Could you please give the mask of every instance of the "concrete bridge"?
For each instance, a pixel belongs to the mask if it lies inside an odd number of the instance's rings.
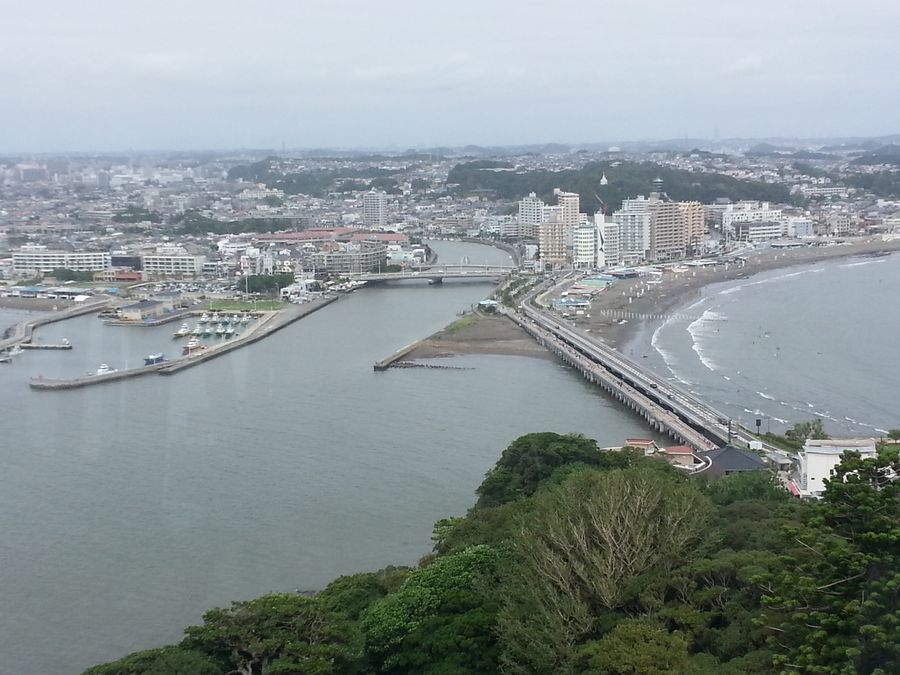
[[[426,280],[432,283],[440,283],[445,279],[466,279],[477,280],[502,278],[516,271],[517,267],[507,266],[473,265],[434,265],[420,268],[404,270],[399,272],[365,273],[350,274],[350,278],[355,281],[363,281],[371,283],[381,283],[402,280]]]
[[[704,450],[734,441],[746,446],[754,438],[743,429],[733,427],[727,416],[703,401],[635,363],[614,349],[593,339],[564,324],[561,319],[531,305],[531,299],[547,287],[543,287],[529,294],[519,306],[517,312],[504,312],[512,319],[569,365],[580,371],[586,379],[596,384],[647,420],[650,426],[698,450]]]

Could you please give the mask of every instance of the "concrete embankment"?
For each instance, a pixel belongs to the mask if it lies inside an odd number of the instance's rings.
[[[100,375],[91,375],[70,379],[53,379],[37,378],[31,380],[30,385],[35,390],[66,390],[131,378],[153,373],[164,375],[171,375],[260,340],[300,319],[337,300],[336,296],[300,305],[291,305],[280,311],[270,313],[249,329],[244,335],[216,345],[201,352],[162,363]]]
[[[39,327],[101,310],[111,302],[112,297],[104,297],[94,301],[86,301],[64,310],[32,319],[15,325],[11,330],[7,331],[8,337],[0,341],[0,351],[18,344],[31,342],[34,330]]]
[[[375,363],[373,367],[375,372],[381,372],[386,370],[416,349],[422,341],[420,340],[403,347],[386,358]]]

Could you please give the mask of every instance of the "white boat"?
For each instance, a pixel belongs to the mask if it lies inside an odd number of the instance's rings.
[[[226,331],[226,330],[225,326],[220,324],[216,329],[215,331],[216,335],[220,337],[224,335]]]
[[[192,337],[188,342],[183,349],[183,355],[190,355],[206,349],[206,346],[202,344],[198,338]]]
[[[228,337],[232,337],[235,333],[235,328],[231,326],[229,326],[229,327],[225,329],[225,336]]]
[[[174,338],[179,338],[188,336],[190,334],[191,330],[187,323],[183,323],[179,329],[173,335]]]
[[[25,352],[24,351],[19,345],[15,345],[9,350],[8,355],[11,356],[16,356],[21,354]]]
[[[210,319],[207,313],[204,312],[200,318],[199,323],[203,324],[208,323]]]
[[[202,335],[203,331],[202,327],[198,324],[191,332],[192,337],[193,336],[198,337]]]
[[[112,368],[106,364],[102,362],[94,374],[96,376],[104,375],[112,373],[117,372],[117,369]]]
[[[240,321],[240,317],[238,314],[234,314],[231,318],[231,322],[233,323],[237,323]]]
[[[249,315],[245,315],[241,318],[240,323],[243,325],[247,325],[250,321]]]

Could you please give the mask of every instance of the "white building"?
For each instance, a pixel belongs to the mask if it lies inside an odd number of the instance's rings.
[[[735,223],[762,222],[771,222],[782,220],[782,209],[772,209],[769,202],[743,201],[736,204],[727,204],[722,213],[722,224],[723,230],[733,235]]]
[[[739,222],[734,224],[734,236],[736,240],[748,242],[762,242],[780,238],[784,236],[785,232],[785,226],[780,222]]]
[[[605,266],[605,260],[603,248],[602,223],[584,223],[576,228],[574,232],[573,263],[575,268],[588,270],[601,268]]]
[[[379,227],[387,224],[387,201],[385,192],[372,190],[364,194],[363,199],[363,224],[368,227]]]
[[[533,192],[519,202],[518,218],[519,226],[519,236],[527,238],[537,238],[539,227],[544,218],[544,211],[545,203]]]
[[[177,255],[156,255],[142,255],[142,265],[145,276],[155,278],[174,278],[197,277],[202,275],[203,267],[206,260],[205,256]]]
[[[594,217],[602,238],[601,244],[603,253],[603,266],[616,267],[621,264],[621,260],[619,234],[619,226],[614,222],[605,220],[603,214],[597,213]]]
[[[101,271],[111,267],[111,255],[109,251],[97,252],[72,252],[48,250],[42,247],[32,247],[26,246],[12,253],[13,268],[14,274],[34,274],[51,272],[56,269],[66,269],[78,272],[88,272]]]
[[[651,221],[650,206],[650,200],[640,196],[635,199],[625,199],[622,203],[622,208],[613,213],[612,220],[618,226],[620,262],[624,264],[637,264],[647,259],[650,243],[650,225]]]
[[[800,216],[792,216],[781,222],[783,223],[787,237],[796,238],[810,237],[814,236],[815,230],[815,225],[812,219]]]
[[[803,450],[799,453],[800,465],[799,485],[795,483],[801,497],[820,498],[825,490],[825,480],[831,478],[834,468],[840,463],[842,454],[847,451],[856,451],[864,458],[874,458],[876,454],[876,440],[871,438],[863,439],[828,439],[822,440],[810,439],[805,442]]]

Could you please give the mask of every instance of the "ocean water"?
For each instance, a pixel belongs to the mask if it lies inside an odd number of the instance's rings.
[[[28,389],[29,377],[80,375],[104,362],[115,368],[137,365],[146,353],[177,348],[170,336],[178,323],[158,328],[107,327],[90,315],[38,329],[36,339],[52,343],[66,336],[75,347],[69,352],[27,352],[0,369],[0,603],[0,674],[66,675],[132,651],[178,641],[185,626],[199,621],[204,610],[271,591],[320,589],[337,575],[414,562],[429,551],[432,525],[439,518],[463,514],[474,501],[474,490],[502,451],[517,435],[537,431],[580,432],[606,446],[649,433],[642,421],[612,402],[571,370],[551,360],[496,356],[471,356],[453,360],[467,370],[399,369],[375,374],[371,365],[400,347],[437,331],[491,291],[489,283],[455,282],[433,287],[419,281],[359,291],[297,322],[262,341],[171,377],[154,375],[71,391],[41,392]],[[443,260],[469,259],[503,265],[507,255],[488,247],[440,242],[434,244]],[[12,315],[0,310],[0,323],[13,323]]]
[[[848,258],[765,272],[749,278],[710,285],[703,290],[701,298],[675,311],[673,317],[647,325],[623,348],[627,354],[702,397],[743,424],[755,428],[755,419],[762,419],[761,430],[782,431],[798,422],[819,418],[832,436],[877,435],[900,425],[900,254],[875,258]]]

